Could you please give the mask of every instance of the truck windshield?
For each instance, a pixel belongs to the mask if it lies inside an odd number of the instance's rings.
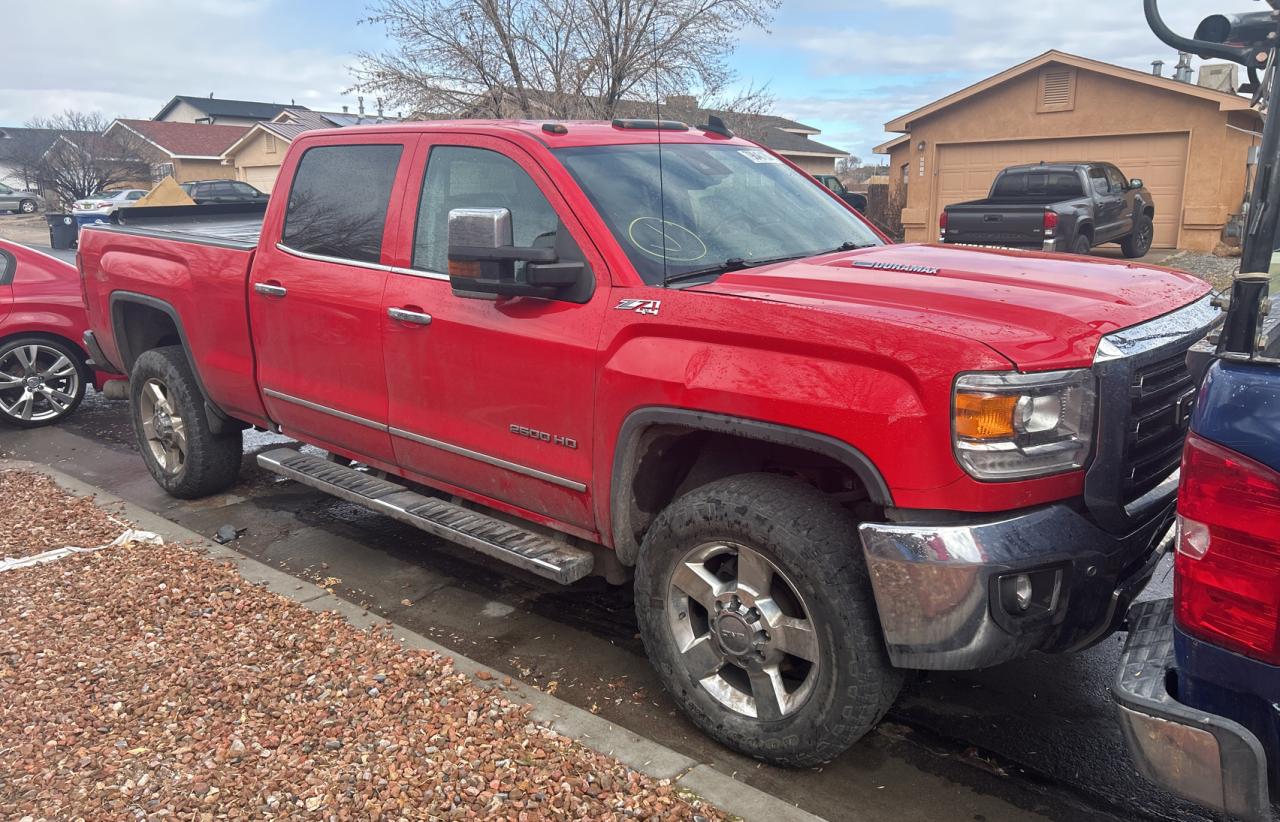
[[[659,178],[659,148],[656,144],[567,147],[555,152],[595,206],[644,281],[654,286],[685,273],[706,270],[708,277],[758,261],[805,257],[839,248],[882,244],[880,238],[861,220],[814,183],[767,152],[739,145],[669,144],[662,145],[662,174]]]
[[[992,197],[1054,197],[1064,199],[1083,196],[1082,183],[1075,172],[1017,171],[1002,174],[995,183],[992,193]]]

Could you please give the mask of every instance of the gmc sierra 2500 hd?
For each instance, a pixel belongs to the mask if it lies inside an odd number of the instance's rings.
[[[196,209],[130,214],[123,225],[87,228],[80,252],[94,358],[130,375],[133,422],[144,461],[159,484],[178,498],[212,494],[235,483],[245,426],[277,430],[334,454],[333,461],[283,447],[259,455],[259,465],[565,584],[594,571],[634,584],[639,624],[651,660],[683,710],[715,739],[766,761],[797,766],[829,760],[874,726],[896,697],[904,670],[989,667],[1035,650],[1074,651],[1107,637],[1150,576],[1169,523],[1191,388],[1183,354],[1216,322],[1204,282],[1170,270],[1033,253],[933,245],[891,245],[845,203],[782,159],[715,124],[694,129],[671,121],[560,123],[459,121],[307,132],[292,143],[264,218]]]

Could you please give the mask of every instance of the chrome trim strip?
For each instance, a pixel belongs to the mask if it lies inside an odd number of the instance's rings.
[[[388,432],[390,435],[428,446],[560,486],[581,493],[587,491],[587,485],[582,483],[438,440],[427,437],[402,429],[392,427],[274,390],[264,387],[263,393],[271,397],[295,404],[313,411],[329,415],[376,430]]]
[[[386,425],[352,414],[334,409],[269,388],[264,388],[263,393],[268,396],[300,406],[316,412],[332,416],[369,428],[385,432],[388,429]]]
[[[419,270],[395,266],[391,268],[391,272],[397,274],[411,276],[421,278],[448,282],[450,279],[449,275],[431,271]]]
[[[392,427],[388,429],[391,435],[432,447],[451,453],[538,479],[579,492],[585,492],[587,488],[586,484],[564,478],[445,442],[427,437],[402,429]]]
[[[1094,360],[1095,365],[1144,353],[1192,336],[1198,339],[1209,333],[1222,319],[1222,312],[1212,304],[1213,296],[1211,292],[1196,301],[1168,313],[1142,323],[1112,332],[1101,338]]]
[[[281,242],[277,242],[275,247],[279,250],[292,256],[310,260],[357,267],[389,273],[393,271],[393,267],[380,264],[333,257],[305,252],[288,247]]]

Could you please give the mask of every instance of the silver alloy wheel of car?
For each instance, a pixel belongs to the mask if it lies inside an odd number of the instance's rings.
[[[809,609],[794,586],[774,563],[750,547],[730,542],[713,542],[700,545],[688,552],[675,567],[668,584],[668,622],[686,670],[719,704],[743,716],[774,721],[797,711],[814,690],[821,663],[821,643]]]
[[[81,373],[77,364],[56,348],[38,343],[28,343],[12,348],[0,358],[0,411],[13,419],[25,422],[41,422],[56,419],[74,407],[80,388]]]
[[[147,446],[156,462],[166,473],[175,474],[181,471],[187,457],[187,442],[185,420],[175,412],[168,387],[160,380],[151,378],[143,386],[140,394],[138,412]]]
[[[37,208],[35,202],[31,200],[22,200],[20,204],[20,212],[26,214],[31,214],[36,212]]]

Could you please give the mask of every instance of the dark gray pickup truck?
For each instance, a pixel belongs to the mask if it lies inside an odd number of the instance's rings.
[[[1115,165],[1097,162],[1065,162],[1012,166],[1001,171],[994,180],[989,197],[946,206],[939,219],[941,243],[1007,246],[1086,254],[1096,245],[1118,241],[1126,258],[1138,258],[1149,252],[1153,237],[1154,202],[1140,179],[1126,179]]]

